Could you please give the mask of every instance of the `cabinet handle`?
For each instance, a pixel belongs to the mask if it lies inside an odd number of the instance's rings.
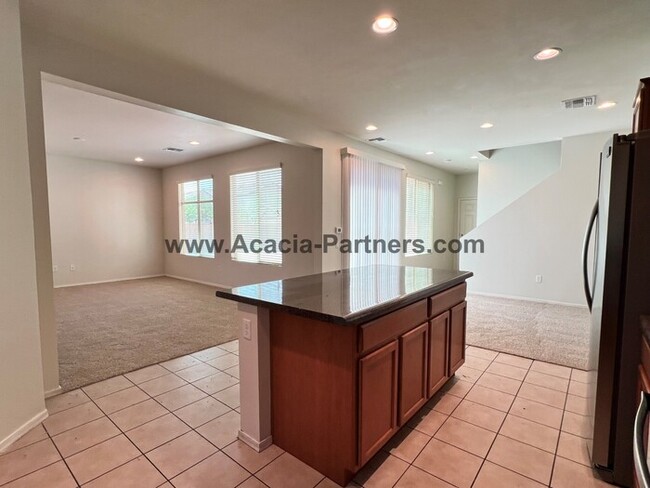
[[[636,414],[634,428],[634,441],[633,450],[635,469],[640,488],[650,488],[650,474],[646,460],[646,454],[644,451],[644,435],[646,420],[648,413],[648,404],[650,400],[650,394],[641,391],[641,396],[639,406]]]

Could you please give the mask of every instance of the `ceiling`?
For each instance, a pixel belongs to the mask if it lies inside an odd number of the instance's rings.
[[[47,152],[67,156],[155,167],[172,166],[269,142],[264,139],[205,122],[111,98],[55,83],[43,81],[43,97],[45,132]],[[183,152],[162,151],[168,147],[183,148]],[[189,141],[199,141],[200,145],[190,145]],[[144,162],[135,162],[136,157],[142,158]]]
[[[21,7],[26,21],[52,33],[99,48],[159,57],[226,79],[308,115],[320,125],[361,140],[377,136],[386,137],[385,149],[458,172],[476,169],[477,162],[469,157],[477,151],[554,140],[567,136],[630,127],[631,105],[639,78],[650,75],[650,8],[647,0],[419,0],[275,0],[197,0],[181,2],[177,0],[59,0],[55,2],[21,0]],[[619,104],[608,110],[586,108],[572,111],[562,110],[562,99],[594,94]],[[382,38],[369,28],[375,15],[388,12],[399,19],[399,30]],[[549,45],[564,48],[562,56],[545,62],[532,61],[532,54]],[[364,126],[371,123],[380,129],[368,134]],[[487,120],[495,125],[490,130],[478,127]]]

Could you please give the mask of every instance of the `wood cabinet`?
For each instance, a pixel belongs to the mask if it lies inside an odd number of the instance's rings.
[[[466,301],[463,302],[451,308],[449,351],[449,376],[453,375],[458,368],[463,365],[465,360],[466,326]]]
[[[400,336],[399,341],[399,426],[403,425],[424,405],[428,397],[428,390],[427,377],[429,345],[429,324],[425,323]]]
[[[466,287],[463,283],[356,326],[339,325],[274,310],[270,312],[271,385],[273,442],[342,486],[346,485],[352,478],[382,447],[445,383],[457,368],[464,363],[466,306],[465,301]]]
[[[360,463],[365,464],[383,445],[396,431],[398,427],[397,415],[398,381],[398,341],[393,341],[380,349],[366,356],[359,361],[359,409]]]
[[[449,369],[449,356],[448,352],[449,338],[449,312],[445,312],[432,318],[430,322],[429,335],[428,368],[428,396],[431,397],[443,386],[450,376]]]

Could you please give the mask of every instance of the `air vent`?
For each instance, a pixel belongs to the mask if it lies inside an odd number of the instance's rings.
[[[597,101],[597,95],[591,95],[593,96],[588,96],[571,99],[561,101],[565,109],[576,109],[595,106]]]
[[[374,137],[376,138],[372,138],[368,139],[368,142],[382,142],[386,141],[386,139],[382,137]]]
[[[163,148],[163,151],[170,152],[183,152],[184,150],[180,148],[171,147],[170,147]]]

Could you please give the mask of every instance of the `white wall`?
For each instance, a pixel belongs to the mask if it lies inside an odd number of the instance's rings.
[[[158,169],[94,160],[81,159],[47,154],[49,203],[53,265],[59,268],[54,274],[54,287],[158,275],[164,273],[162,237],[163,222],[162,201],[162,171]],[[76,270],[71,272],[70,265],[75,265]]]
[[[479,163],[478,182],[478,195],[477,224],[484,222],[523,195],[536,185],[558,170],[560,166],[560,141],[499,149],[495,150],[490,159]]]
[[[478,171],[473,173],[468,173],[456,176],[456,199],[465,198],[477,198],[478,190]]]
[[[598,133],[589,135],[564,138],[561,144],[561,165],[558,171],[468,234],[466,238],[483,239],[485,243],[485,254],[461,255],[461,268],[474,272],[475,276],[468,282],[470,291],[584,305],[582,278],[582,244],[587,221],[597,196],[599,161],[599,155],[610,133]],[[536,284],[535,278],[538,274],[543,276],[542,284]]]
[[[0,450],[25,426],[46,414],[43,396],[43,381],[41,359],[33,225],[26,118],[22,74],[20,29],[17,0],[5,0],[0,3],[0,63],[3,67],[0,72],[0,166],[3,172],[0,181],[0,227],[4,230],[0,242],[0,343]]]
[[[282,162],[283,185],[282,214],[283,237],[291,239],[293,234],[297,234],[299,239],[305,238],[320,242],[322,206],[321,189],[322,185],[321,152],[315,149],[276,143],[270,143],[198,161],[163,169],[164,218],[164,239],[179,239],[178,183],[212,175],[214,179],[214,199],[215,239],[223,238],[230,245],[230,187],[229,176],[234,173],[268,168]],[[315,273],[321,271],[321,252],[310,254],[284,254],[282,266],[231,261],[230,254],[216,254],[214,258],[196,257],[164,252],[165,274],[209,283],[233,286]]]

